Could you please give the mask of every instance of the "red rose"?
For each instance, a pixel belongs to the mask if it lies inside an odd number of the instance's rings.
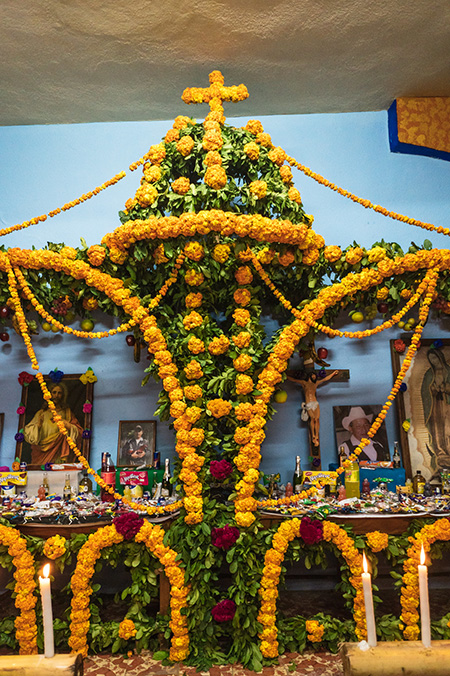
[[[115,517],[113,523],[116,528],[117,532],[123,536],[125,540],[132,540],[139,531],[145,520],[133,512],[129,512]]]
[[[323,539],[323,525],[321,521],[306,516],[302,518],[300,525],[300,535],[306,544],[313,544],[318,542]]]
[[[236,611],[236,605],[233,601],[229,599],[225,599],[216,604],[212,609],[211,612],[214,620],[218,622],[225,622],[233,619]]]
[[[404,341],[401,339],[396,339],[394,342],[394,349],[395,349],[397,353],[402,354],[404,353],[406,349],[406,345]]]
[[[226,525],[221,528],[212,528],[211,539],[213,546],[223,549],[227,550],[234,545],[238,538],[240,534],[239,528]]]
[[[33,378],[34,380],[34,375],[28,373],[24,371],[23,371],[19,373],[18,380],[18,381],[20,385],[27,385],[32,382]]]
[[[227,478],[231,473],[233,469],[231,463],[225,460],[216,461],[212,460],[210,464],[210,470],[211,474],[216,480],[221,481]]]

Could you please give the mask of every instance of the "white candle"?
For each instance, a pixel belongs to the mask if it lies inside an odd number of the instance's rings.
[[[54,656],[54,644],[53,621],[52,605],[50,580],[49,578],[50,564],[46,564],[43,568],[43,577],[39,577],[39,581],[42,604],[44,639],[44,655],[46,658],[50,658]]]
[[[429,648],[431,647],[431,638],[430,615],[428,590],[427,567],[425,564],[425,552],[422,544],[420,559],[420,564],[418,567],[419,583],[420,605],[421,629],[421,633],[422,643],[424,647]]]
[[[371,575],[368,571],[368,567],[367,560],[363,552],[363,567],[364,571],[362,574],[362,580],[364,597],[367,632],[367,641],[369,646],[373,647],[377,646],[376,629],[374,612],[372,592]]]

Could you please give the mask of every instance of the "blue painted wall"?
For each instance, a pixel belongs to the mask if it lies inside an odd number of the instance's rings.
[[[292,156],[325,177],[360,196],[398,212],[436,224],[449,225],[450,201],[450,164],[435,159],[391,154],[388,146],[387,112],[323,115],[279,116],[260,118],[267,133]],[[172,122],[120,123],[0,128],[0,226],[7,227],[51,210],[95,187],[132,163],[162,138]],[[122,335],[95,342],[41,332],[34,344],[44,374],[56,367],[68,373],[79,373],[92,366],[97,376],[93,418],[92,463],[98,466],[102,450],[117,451],[118,420],[153,419],[159,388],[153,381],[143,389],[140,385],[146,360],[136,365]],[[339,339],[317,341],[328,348],[332,368],[350,368],[351,375],[349,383],[327,383],[320,392],[321,412],[321,441],[324,465],[337,459],[332,420],[332,405],[349,403],[366,404],[383,403],[392,383],[389,339],[397,337],[399,331],[395,329],[362,341]],[[438,247],[448,247],[448,239],[383,217],[349,201],[294,170],[295,183],[301,193],[306,211],[315,215],[314,229],[325,237],[327,243],[345,246],[354,240],[367,247],[380,238],[401,243],[406,249],[411,240],[421,243],[426,236]],[[89,245],[99,242],[103,234],[120,225],[117,214],[128,197],[133,196],[141,175],[138,170],[90,201],[43,223],[2,238],[6,247],[39,248],[51,241],[77,246],[82,236]],[[301,395],[295,384],[287,383],[288,400],[267,427],[267,437],[263,447],[263,469],[268,472],[281,471],[283,481],[290,479],[295,454],[301,453],[305,465],[308,454],[306,429],[299,418]],[[14,455],[20,393],[17,374],[31,368],[19,336],[13,335],[9,344],[1,344],[0,409],[5,415],[0,462],[9,465]],[[157,446],[163,456],[173,457],[174,435],[166,423],[157,423]],[[443,337],[448,331],[448,320],[427,323],[425,337]],[[394,413],[390,413],[387,422],[391,447],[397,435]],[[247,121],[242,118],[230,118],[228,122],[240,127]]]

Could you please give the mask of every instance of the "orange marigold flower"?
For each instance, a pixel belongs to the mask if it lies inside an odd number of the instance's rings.
[[[218,418],[223,417],[229,414],[232,408],[232,404],[229,402],[219,398],[211,400],[207,403],[207,409],[209,410],[213,417]]]
[[[337,261],[338,260],[339,260],[342,254],[340,247],[333,245],[329,246],[326,246],[324,250],[324,255],[326,260],[332,263]]]
[[[163,263],[168,262],[169,259],[165,256],[164,246],[161,242],[156,248],[153,253],[153,256],[156,264],[159,264]]]
[[[319,252],[317,248],[311,248],[303,251],[302,258],[302,262],[306,265],[310,265],[310,266],[314,265],[317,261],[319,257]]]
[[[204,277],[202,273],[193,269],[188,269],[185,274],[185,280],[188,285],[194,286],[198,286],[202,284],[204,280]]]
[[[356,247],[348,250],[345,257],[347,263],[351,265],[355,265],[355,264],[359,263],[364,256],[364,250],[360,247]]]
[[[230,342],[228,338],[224,334],[219,337],[214,337],[210,342],[208,346],[208,350],[210,354],[217,355],[224,354],[228,350]]]
[[[158,181],[161,178],[162,172],[160,167],[156,165],[152,165],[147,162],[144,166],[143,172],[145,180],[149,183],[153,183]]]
[[[254,388],[254,384],[252,379],[250,376],[240,373],[236,378],[236,393],[239,395],[243,395],[248,394],[252,392]],[[237,419],[247,420],[250,418],[242,417]]]
[[[409,299],[413,296],[412,291],[408,289],[402,289],[400,293],[401,298],[408,300]]]
[[[222,163],[222,158],[219,152],[215,151],[209,151],[206,155],[203,161],[206,166],[209,167],[216,165],[221,165]]]
[[[267,133],[263,132],[259,132],[256,137],[256,141],[262,146],[267,147],[272,147],[272,145],[271,136]]]
[[[188,136],[184,136],[176,143],[176,147],[178,151],[183,157],[187,157],[192,151],[194,147],[194,141],[192,137]]]
[[[189,385],[184,388],[184,394],[186,398],[192,401],[194,401],[202,397],[203,392],[201,387],[197,385]]]
[[[251,300],[251,294],[249,290],[247,289],[238,289],[234,292],[233,297],[236,303],[240,305],[244,305],[244,306],[249,304]]]
[[[60,255],[66,258],[68,258],[74,261],[77,255],[77,252],[75,248],[68,246],[64,246],[60,251]]]
[[[165,142],[168,143],[176,141],[179,139],[179,130],[177,129],[169,129],[166,134],[165,137]]]
[[[228,245],[224,244],[219,244],[214,247],[212,254],[212,258],[217,262],[222,263],[226,262],[229,257],[231,249]]]
[[[366,534],[367,541],[370,548],[373,552],[378,552],[384,549],[388,546],[388,536],[386,533],[382,533],[378,531],[374,531]]]
[[[280,147],[276,147],[269,151],[268,156],[269,159],[276,164],[281,167],[283,164],[286,158],[286,152]]]
[[[284,183],[289,184],[292,182],[293,178],[292,172],[290,167],[286,165],[284,165],[280,167],[280,174],[281,178]]]
[[[214,165],[207,168],[204,178],[204,182],[212,188],[218,190],[222,188],[226,185],[227,181],[227,176],[225,171],[222,167],[217,165]]]
[[[184,369],[185,374],[188,379],[198,379],[203,376],[203,372],[200,365],[198,361],[194,360],[191,360]]]
[[[232,338],[233,343],[240,349],[244,348],[249,346],[251,341],[251,335],[248,331],[245,331],[241,332]]]
[[[244,152],[249,158],[250,159],[254,161],[258,159],[260,151],[260,149],[258,145],[254,142],[251,142],[244,145]]]
[[[242,354],[235,358],[233,361],[234,368],[238,371],[242,372],[248,370],[252,364],[252,360],[251,356],[246,354]]]
[[[183,319],[183,324],[186,329],[190,330],[199,326],[203,323],[203,318],[199,313],[194,310],[187,315]]]
[[[98,300],[93,297],[86,297],[88,298],[84,298],[82,304],[85,309],[90,310],[94,310],[98,308]]]
[[[253,414],[253,409],[252,404],[247,402],[239,403],[235,409],[235,413],[236,417],[239,421],[249,421]],[[250,377],[242,374],[239,374],[236,379],[236,383],[239,381],[237,380],[243,378],[252,380]],[[246,394],[247,392],[243,392]],[[253,381],[252,384],[253,387]]]
[[[192,119],[186,116],[180,115],[175,118],[175,119],[173,123],[173,128],[176,129],[182,129],[186,127],[190,124],[192,123]]]
[[[128,255],[126,251],[122,251],[118,249],[111,249],[109,255],[110,260],[114,263],[119,265],[124,263]]]
[[[184,248],[184,252],[189,259],[196,261],[200,261],[204,256],[204,250],[202,245],[198,242],[193,241],[186,244]]]
[[[146,183],[145,183],[137,189],[135,194],[135,198],[140,205],[144,207],[149,206],[155,202],[158,197],[158,192],[154,186]]]
[[[294,187],[290,187],[288,191],[288,195],[289,199],[299,204],[301,204],[301,196],[299,190]]]
[[[267,247],[265,247],[259,251],[256,256],[259,262],[264,265],[265,264],[270,264],[274,258],[275,254],[273,250],[272,250]]]
[[[100,266],[103,262],[106,255],[106,251],[104,247],[99,245],[93,245],[88,248],[87,253],[88,258],[90,263],[95,266]]]
[[[125,619],[120,623],[119,628],[118,634],[120,639],[127,640],[136,636],[137,631],[135,625],[133,621],[129,619]]]
[[[257,180],[249,183],[249,188],[251,193],[256,196],[257,199],[262,199],[266,196],[267,190],[267,183],[261,180]]]
[[[377,295],[376,293],[377,300],[384,300],[388,297],[389,293],[389,288],[385,286],[377,290]]]
[[[235,274],[235,278],[239,284],[244,285],[249,285],[253,280],[253,275],[250,268],[247,266],[240,266],[237,270]]]
[[[223,146],[223,141],[221,133],[215,130],[207,130],[203,138],[202,145],[204,149],[208,151],[214,150],[218,150]]]
[[[259,134],[259,133],[263,132],[263,127],[262,123],[258,120],[248,120],[247,125],[246,123],[245,129],[246,131],[255,135]]]
[[[196,292],[198,293],[192,292],[186,296],[185,303],[187,308],[193,308],[200,307],[202,303],[202,299],[203,299],[202,293],[198,292]]]
[[[380,261],[387,256],[387,252],[384,248],[380,246],[376,246],[371,249],[367,252],[369,262],[376,262]]]
[[[190,187],[190,182],[189,178],[185,177],[180,177],[173,181],[171,185],[172,191],[180,195],[185,195],[189,191]]]
[[[199,354],[205,351],[205,346],[203,341],[195,337],[191,337],[188,341],[187,346],[189,351],[194,354]]]
[[[147,158],[149,159],[151,163],[156,165],[160,165],[166,156],[166,150],[164,144],[160,143],[161,144],[153,145],[151,146],[147,154]]]
[[[241,327],[245,327],[247,325],[250,320],[250,314],[248,310],[239,308],[233,312],[233,318],[236,324]]]
[[[290,265],[294,262],[294,254],[290,251],[288,251],[283,254],[278,256],[278,261],[282,266],[286,267]]]

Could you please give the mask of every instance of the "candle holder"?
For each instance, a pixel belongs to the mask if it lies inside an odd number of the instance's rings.
[[[378,643],[377,647],[362,650],[358,643],[345,643],[341,648],[340,654],[343,665],[343,676],[396,676],[403,674],[410,676],[448,676],[450,659],[450,641],[438,640],[431,642],[431,647],[425,648],[421,641],[395,641]]]

